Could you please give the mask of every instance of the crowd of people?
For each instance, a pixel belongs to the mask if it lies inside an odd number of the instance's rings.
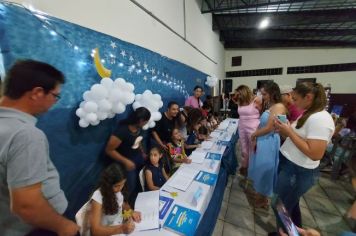
[[[105,153],[112,163],[103,170],[97,186],[88,198],[88,225],[80,227],[74,222],[64,217],[68,204],[66,197],[60,187],[59,175],[49,156],[49,150],[47,138],[43,132],[35,126],[37,120],[35,117],[49,110],[57,101],[60,97],[61,86],[65,81],[64,75],[54,67],[45,63],[31,60],[23,60],[14,64],[7,73],[3,85],[3,95],[0,101],[0,191],[1,196],[0,207],[1,211],[0,222],[1,233],[6,236],[41,235],[76,235],[80,232],[84,235],[89,232],[93,235],[110,235],[123,233],[128,234],[134,230],[134,222],[139,222],[141,218],[140,212],[132,211],[135,200],[139,192],[159,189],[177,169],[181,163],[190,163],[189,154],[208,138],[209,134],[218,124],[218,119],[211,111],[211,96],[202,103],[203,88],[197,85],[194,89],[194,95],[188,98],[182,108],[175,100],[168,102],[167,108],[162,114],[162,118],[151,131],[149,138],[144,138],[142,129],[150,119],[151,115],[148,109],[141,107],[129,113],[126,119],[120,121],[107,142],[105,149]],[[141,186],[140,179],[140,172],[145,180],[145,184]],[[143,147],[144,142],[149,144],[149,148],[146,152]]]
[[[129,113],[127,118],[121,121],[111,135],[105,147],[105,152],[112,163],[103,170],[97,186],[88,198],[88,227],[79,228],[77,224],[63,216],[68,204],[64,194],[60,187],[59,175],[49,156],[47,139],[43,132],[35,127],[36,116],[47,111],[59,99],[61,86],[65,81],[63,74],[55,68],[45,63],[30,60],[18,61],[7,73],[3,86],[3,96],[0,101],[0,179],[1,209],[0,224],[3,235],[51,235],[49,231],[62,236],[90,232],[94,235],[108,235],[133,232],[135,223],[141,220],[140,212],[131,211],[139,191],[159,190],[182,163],[192,163],[188,156],[205,140],[209,139],[209,133],[218,126],[220,119],[213,111],[212,98],[207,96],[206,101],[202,101],[203,88],[199,86],[194,87],[194,95],[188,98],[182,108],[176,101],[169,101],[165,110],[148,137],[142,135],[142,128],[147,124],[151,115],[148,109],[141,107]],[[256,96],[248,86],[242,85],[236,88],[233,99],[239,119],[239,138],[242,159],[239,172],[245,178],[242,182],[243,187],[252,182],[253,190],[248,190],[254,198],[254,208],[268,208],[270,197],[277,198],[282,201],[296,226],[303,227],[298,199],[318,181],[319,171],[318,166],[334,133],[335,125],[331,115],[325,110],[326,98],[323,86],[318,83],[300,83],[293,89],[289,86],[279,86],[273,82],[268,82],[260,90],[261,96]],[[147,151],[143,147],[143,142],[149,143]],[[140,184],[140,176],[145,179],[144,184]],[[277,217],[277,229],[282,226]]]

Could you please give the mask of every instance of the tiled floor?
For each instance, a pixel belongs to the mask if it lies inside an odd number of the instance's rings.
[[[351,223],[346,221],[345,214],[351,205],[354,195],[351,184],[344,180],[332,181],[328,175],[323,175],[320,179],[318,184],[308,191],[300,201],[303,223],[304,227],[311,227],[317,229],[323,236],[327,236],[331,235],[335,236],[344,231],[350,230]],[[225,190],[224,198],[220,212],[213,235],[216,236],[234,236],[267,235],[267,233],[275,230],[275,218],[271,207],[267,210],[263,209],[254,209],[250,204],[243,190],[239,185],[241,177],[237,176],[230,176],[227,186]]]

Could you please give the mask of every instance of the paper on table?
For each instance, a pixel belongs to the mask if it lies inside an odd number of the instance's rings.
[[[159,228],[159,190],[156,191],[142,192],[138,194],[135,204],[135,211],[137,211],[141,212],[141,222],[139,223],[135,223],[135,231],[139,231],[146,230],[155,229]]]
[[[214,132],[210,133],[210,136],[213,138],[218,138],[221,134],[221,132],[219,131],[212,131]]]
[[[204,160],[206,156],[207,152],[205,151],[199,151],[195,150],[197,151],[193,151],[191,155],[188,157],[193,161],[191,162],[198,163],[203,163]]]
[[[209,141],[204,141],[203,143],[202,141],[201,147],[204,149],[208,149],[212,148],[212,147],[214,143],[215,142]]]
[[[177,189],[184,191],[186,191],[199,171],[191,168],[186,167],[182,167],[177,170],[177,171],[173,176],[173,177],[169,179],[168,185]]]
[[[203,170],[207,172],[214,173],[216,174],[218,171],[218,169],[220,165],[220,161],[210,159],[206,159],[203,164],[203,166],[202,170]]]

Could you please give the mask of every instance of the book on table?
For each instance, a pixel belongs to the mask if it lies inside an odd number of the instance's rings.
[[[202,183],[212,186],[214,186],[217,180],[217,174],[215,174],[203,171],[200,171],[196,177],[195,180]]]
[[[195,177],[198,173],[199,171],[192,168],[186,167],[180,167],[173,176],[169,179],[167,184],[172,187],[183,191],[186,191],[190,185],[193,181]]]
[[[222,157],[222,154],[216,153],[210,153],[210,152],[206,155],[206,159],[209,159],[216,160],[220,161]]]
[[[193,151],[189,157],[192,161],[193,163],[197,163],[199,164],[203,163],[205,158],[207,154],[207,152],[206,151],[196,150],[194,151]]]
[[[178,205],[174,205],[163,226],[164,228],[172,231],[181,235],[190,236],[194,235],[199,222],[199,221],[201,214],[197,211]]]
[[[168,211],[174,200],[171,198],[164,196],[160,196],[159,199],[159,219],[161,219],[162,220]]]
[[[141,214],[141,222],[137,223],[135,223],[135,231],[141,231],[145,230],[158,229],[159,227],[159,190],[155,190],[157,191],[142,192],[138,194],[135,204],[135,211],[139,211]]]

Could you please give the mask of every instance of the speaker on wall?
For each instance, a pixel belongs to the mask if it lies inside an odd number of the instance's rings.
[[[224,80],[223,81],[223,92],[226,94],[228,94],[232,92],[232,79],[226,79]]]

